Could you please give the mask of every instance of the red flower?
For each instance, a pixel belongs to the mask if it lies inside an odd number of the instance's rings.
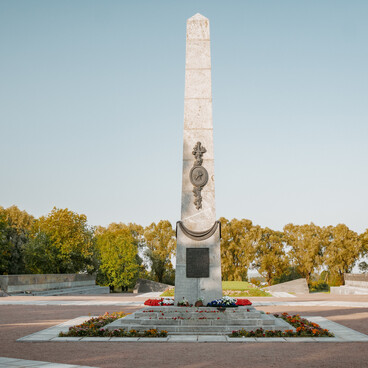
[[[153,306],[160,306],[160,302],[164,299],[149,299],[145,301],[144,304],[144,305]]]

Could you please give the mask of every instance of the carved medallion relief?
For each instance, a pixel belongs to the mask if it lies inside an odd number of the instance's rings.
[[[201,142],[197,142],[193,149],[192,154],[194,155],[195,159],[193,166],[190,172],[190,180],[193,185],[194,200],[194,204],[198,210],[202,208],[202,197],[201,192],[203,188],[208,182],[208,173],[206,169],[202,166],[203,160],[203,154],[207,152],[206,148],[202,146]]]

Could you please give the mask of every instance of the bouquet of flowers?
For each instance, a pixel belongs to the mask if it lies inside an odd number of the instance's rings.
[[[236,301],[236,305],[239,306],[248,306],[253,304],[247,299],[237,299]]]
[[[161,305],[166,306],[174,305],[174,299],[166,297],[162,299],[161,304]]]
[[[237,307],[236,302],[236,300],[237,299],[226,296],[223,297],[212,301],[207,304],[207,306],[212,307]]]
[[[190,306],[188,300],[186,300],[183,296],[183,299],[176,304],[179,306]]]
[[[161,299],[149,299],[145,301],[144,304],[144,305],[151,306],[160,306],[160,303]]]
[[[174,299],[170,298],[162,298],[160,299],[149,299],[144,302],[144,305],[153,306],[167,306],[174,305]]]

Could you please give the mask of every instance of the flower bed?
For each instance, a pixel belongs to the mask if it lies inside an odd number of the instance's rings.
[[[116,312],[110,314],[106,313],[102,316],[92,318],[79,325],[74,326],[70,327],[68,332],[65,333],[61,332],[59,333],[59,337],[167,337],[167,331],[163,330],[159,331],[155,329],[151,329],[140,332],[134,330],[126,331],[123,329],[108,330],[101,328],[112,322],[127,315],[126,313],[122,312]]]
[[[277,330],[265,330],[261,328],[257,329],[258,330],[247,331],[243,329],[237,331],[233,331],[230,337],[334,337],[334,335],[326,329],[322,329],[318,324],[311,322],[304,318],[301,318],[300,315],[295,315],[291,316],[286,313],[280,314],[282,315],[274,314],[275,317],[283,319],[291,325],[296,328],[296,331],[290,330],[281,331]]]

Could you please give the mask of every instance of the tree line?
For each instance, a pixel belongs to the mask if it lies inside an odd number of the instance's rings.
[[[153,223],[146,227],[135,224],[112,223],[107,227],[98,226],[94,227],[88,225],[86,216],[66,209],[53,208],[48,215],[36,218],[24,211],[19,210],[15,205],[6,209],[0,206],[0,275],[10,274],[85,273],[96,273],[98,284],[112,287],[125,289],[133,286],[138,277],[148,278],[156,281],[174,284],[175,274],[171,261],[171,257],[175,251],[175,233],[169,221],[161,221],[157,224]]]
[[[313,275],[323,273],[324,283],[331,285],[342,285],[344,273],[349,273],[361,258],[368,254],[368,228],[364,233],[359,234],[350,229],[344,224],[321,227],[313,223],[302,225],[286,224],[281,232],[257,225],[253,225],[251,221],[244,219],[240,220],[234,219],[230,221],[221,217],[222,231],[221,249],[222,259],[222,280],[245,280],[249,269],[256,269],[266,280],[269,285],[300,277],[306,278],[309,284]],[[361,271],[368,271],[368,266],[366,262],[362,262],[358,265]]]
[[[170,222],[163,220],[145,227],[132,223],[113,223],[106,227],[99,226],[93,227],[88,225],[86,216],[66,209],[53,208],[48,215],[37,218],[14,206],[7,208],[0,207],[0,274],[49,273],[96,273],[99,285],[108,285],[112,288],[125,288],[132,287],[138,277],[145,278],[174,285],[175,275],[172,259],[175,255],[176,245],[175,232]],[[221,218],[222,231],[221,250],[223,280],[247,280],[249,269],[256,269],[266,280],[268,284],[276,283],[299,277],[305,277],[309,282],[314,273],[324,270],[325,282],[341,284],[344,272],[350,272],[359,259],[367,254],[368,246],[368,228],[363,234],[358,234],[343,224],[333,226],[321,227],[314,224],[299,225],[287,224],[282,231],[277,231],[252,224],[251,220],[229,220]],[[368,266],[365,262],[361,262],[361,271],[367,270]]]

